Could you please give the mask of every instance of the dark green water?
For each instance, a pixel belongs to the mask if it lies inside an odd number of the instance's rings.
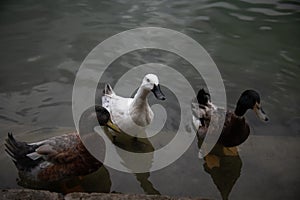
[[[151,173],[149,177],[122,173],[108,168],[96,173],[101,177],[106,177],[104,182],[98,183],[95,178],[83,183],[85,190],[128,193],[151,193],[157,190],[162,194],[178,196],[200,196],[220,199],[220,192],[229,194],[229,199],[295,199],[299,196],[300,140],[300,94],[300,1],[267,0],[259,1],[248,0],[224,2],[212,1],[182,1],[174,0],[152,1],[81,1],[76,3],[72,1],[0,1],[0,119],[1,157],[0,188],[14,188],[19,187],[16,182],[17,172],[3,149],[3,142],[8,131],[12,131],[18,138],[29,141],[34,141],[39,139],[61,134],[74,127],[71,108],[73,83],[79,66],[88,53],[103,40],[115,34],[132,28],[150,26],[164,27],[185,33],[200,43],[208,52],[216,63],[224,80],[229,108],[233,108],[241,92],[252,87],[260,92],[264,109],[272,120],[268,123],[262,123],[255,118],[254,114],[249,112],[246,117],[251,127],[251,137],[240,149],[239,156],[223,159],[222,169],[209,170],[203,161],[197,158],[197,140],[179,160],[164,169]]]

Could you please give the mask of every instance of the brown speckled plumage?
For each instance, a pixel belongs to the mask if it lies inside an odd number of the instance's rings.
[[[50,182],[73,176],[81,176],[86,175],[95,171],[102,166],[102,163],[100,162],[91,155],[84,146],[80,139],[78,133],[75,132],[66,134],[48,139],[37,143],[21,145],[26,143],[16,141],[11,134],[6,143],[7,150],[13,158],[18,169],[24,173],[30,174],[36,181],[45,181]],[[39,157],[36,159],[31,159],[28,154],[36,152]],[[18,148],[32,147],[36,147],[28,151],[25,151]],[[22,151],[25,153],[17,153]]]
[[[250,129],[248,124],[246,122],[244,117],[238,117],[232,112],[229,111],[226,113],[224,125],[220,136],[218,142],[225,146],[226,147],[231,147],[236,146],[244,142],[248,137],[250,133]],[[200,126],[197,132],[198,137],[203,138],[204,138],[210,125],[214,126],[218,126],[210,124],[211,120],[210,119],[211,115],[210,117],[204,119],[205,124],[204,126]]]
[[[227,112],[226,115],[223,129],[219,139],[219,142],[225,146],[226,147],[231,147],[239,145],[245,141],[248,137],[250,133],[250,129],[244,117],[238,117],[232,112]]]
[[[6,152],[10,155],[18,170],[20,176],[32,181],[38,181],[51,182],[74,176],[81,176],[86,175],[95,171],[101,167],[102,163],[92,156],[86,148],[77,132],[73,132],[63,135],[54,137],[41,141],[33,143],[28,143],[15,140],[12,134],[8,132],[8,137],[5,144],[6,148]],[[79,123],[79,129],[81,134],[85,139],[84,141],[94,140],[95,133],[93,128],[98,125],[110,127],[112,126],[107,123],[111,123],[109,113],[103,106],[96,105],[89,108],[81,115]],[[100,139],[97,143],[99,150],[105,156],[105,145]]]
[[[259,118],[264,121],[268,121],[268,118],[261,107],[259,94],[253,90],[245,90],[241,95],[238,101],[234,112],[230,111],[226,112],[225,120],[223,128],[220,136],[218,140],[219,143],[226,147],[232,147],[237,146],[245,142],[248,137],[250,133],[250,129],[244,117],[245,112],[250,109],[254,110]],[[218,112],[219,108],[217,109],[212,109],[215,107],[210,101],[210,96],[204,89],[200,89],[198,93],[197,98],[197,102],[192,102],[192,107],[194,118],[201,120],[197,133],[198,138],[204,138],[210,125],[213,129],[220,123],[211,124],[212,121],[217,121],[217,123],[219,118],[218,114],[223,112]],[[210,115],[212,111],[215,115]],[[201,113],[201,115],[196,115],[197,113]],[[214,116],[213,120],[210,119]]]

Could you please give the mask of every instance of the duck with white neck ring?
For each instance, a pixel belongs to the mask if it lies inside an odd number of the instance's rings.
[[[248,137],[250,133],[250,129],[248,124],[245,119],[244,115],[248,109],[252,109],[256,113],[257,117],[263,121],[267,121],[269,120],[267,116],[263,110],[260,101],[260,97],[257,91],[251,90],[245,90],[241,95],[238,101],[234,112],[230,111],[227,111],[225,119],[225,123],[220,136],[218,142],[219,143],[226,147],[232,147],[237,146],[245,142]],[[211,117],[212,117],[211,112],[218,108],[211,103],[210,99],[210,95],[203,90],[205,89],[201,89],[198,93],[197,98],[198,106],[194,106],[197,104],[192,104],[193,116],[193,122],[194,126],[197,130],[198,138],[199,136],[203,137],[206,134],[209,124]]]
[[[160,88],[159,81],[158,77],[153,74],[147,74],[143,79],[141,84],[133,98],[129,98],[123,97],[116,95],[111,86],[108,84],[105,85],[104,93],[102,99],[102,106],[106,108],[110,112],[111,118],[113,123],[119,127],[122,131],[135,137],[146,137],[145,132],[146,127],[151,123],[154,117],[154,114],[150,106],[149,106],[147,98],[150,92],[153,92],[155,96],[158,100],[165,100],[165,97]]]

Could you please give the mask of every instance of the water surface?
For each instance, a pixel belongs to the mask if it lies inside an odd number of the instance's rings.
[[[119,32],[138,27],[153,26],[169,28],[185,33],[203,45],[216,63],[224,80],[228,101],[228,108],[233,109],[240,94],[244,89],[253,88],[260,92],[264,109],[272,120],[268,123],[261,123],[250,111],[246,116],[251,126],[251,138],[230,157],[222,158],[221,166],[209,169],[209,163],[197,158],[198,148],[196,139],[187,152],[176,162],[162,170],[148,174],[138,176],[119,172],[109,168],[101,169],[94,177],[105,176],[106,181],[101,183],[91,180],[82,184],[83,190],[126,193],[158,193],[176,196],[199,196],[220,199],[222,193],[224,198],[229,195],[230,199],[295,199],[299,194],[299,175],[300,159],[298,154],[300,143],[299,137],[300,131],[300,55],[300,3],[296,1],[281,1],[277,0],[263,1],[246,0],[225,2],[211,1],[186,1],[180,0],[146,1],[82,1],[74,3],[73,1],[36,1],[32,0],[18,1],[1,1],[0,8],[0,99],[1,157],[0,188],[20,188],[16,180],[18,176],[13,164],[3,150],[3,142],[8,131],[12,131],[19,139],[33,141],[64,133],[74,129],[71,106],[73,83],[79,66],[88,53],[103,40]],[[147,57],[139,56],[146,53],[141,52],[120,58],[117,64],[123,68],[129,68],[135,64],[129,57],[139,61],[147,61]],[[166,61],[162,55],[161,61],[174,64],[184,62],[170,55]],[[114,82],[114,76],[119,70],[111,72],[108,81]],[[170,130],[176,126],[174,122],[169,124]],[[204,83],[200,80],[195,87],[199,87]],[[192,73],[187,71],[190,78],[194,80]],[[215,160],[213,155],[208,160]],[[229,177],[221,176],[222,172]]]

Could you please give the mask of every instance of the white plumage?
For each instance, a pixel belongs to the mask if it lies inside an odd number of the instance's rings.
[[[143,79],[141,84],[137,92],[133,98],[128,98],[119,96],[113,91],[112,87],[108,84],[105,85],[104,94],[102,98],[102,106],[107,109],[110,113],[112,122],[119,127],[122,131],[135,137],[146,137],[145,132],[145,128],[152,122],[154,115],[152,110],[148,103],[147,96],[152,91],[157,99],[164,100],[165,98],[160,89],[158,77],[153,74],[147,74]]]

